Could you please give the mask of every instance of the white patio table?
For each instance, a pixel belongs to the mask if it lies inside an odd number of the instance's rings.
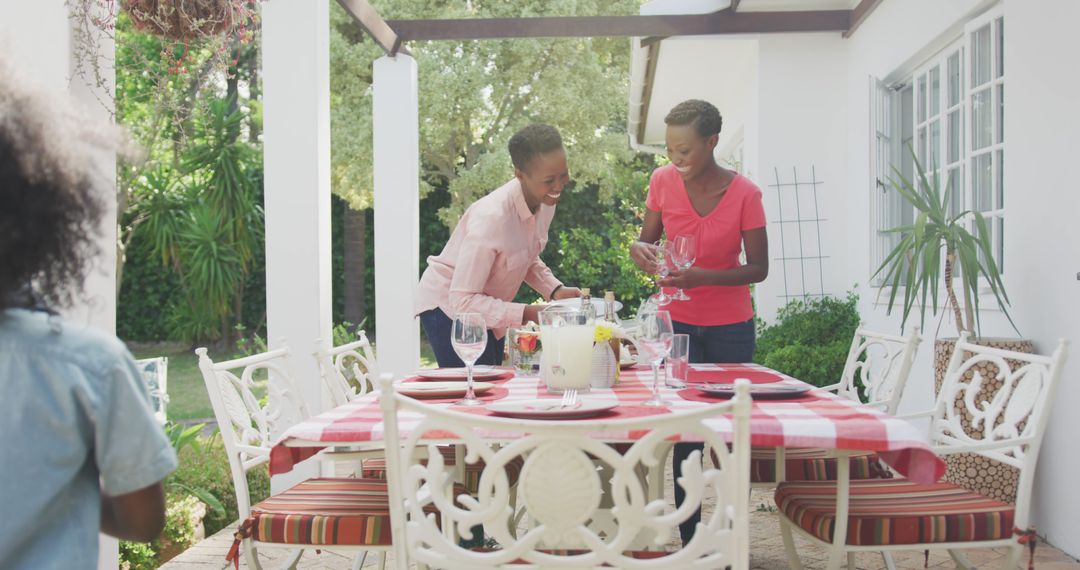
[[[945,463],[931,449],[924,434],[912,424],[869,407],[815,388],[803,396],[791,399],[755,401],[751,421],[751,441],[753,445],[786,448],[808,447],[834,449],[841,455],[845,451],[874,451],[895,470],[913,481],[926,483],[936,481],[945,473]],[[301,422],[286,430],[271,451],[270,472],[275,475],[288,472],[298,463],[331,446],[383,447],[383,422],[377,394],[373,393]],[[723,401],[692,388],[681,389],[661,388],[664,398],[672,404],[662,408],[640,406],[650,395],[652,373],[647,367],[623,370],[619,383],[612,389],[594,389],[582,397],[617,402],[619,406],[596,419],[613,419],[698,409]],[[694,364],[691,371],[691,381],[733,382],[735,377],[748,377],[754,382],[780,382],[795,385],[804,383],[779,372],[754,364]],[[503,377],[494,381],[498,385],[481,397],[487,401],[513,401],[560,396],[547,393],[544,384],[535,376],[518,376],[508,369]],[[452,407],[463,412],[485,415],[492,413],[484,407],[467,408],[452,405],[458,398],[424,400],[436,406]],[[609,442],[632,442],[641,436],[633,431],[605,434],[600,437]],[[720,434],[731,432],[730,422],[721,416],[711,422]],[[413,423],[404,418],[400,428],[405,432],[422,419],[418,416]],[[501,434],[485,432],[485,437],[497,443]]]

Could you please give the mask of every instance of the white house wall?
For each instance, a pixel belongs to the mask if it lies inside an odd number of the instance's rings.
[[[1034,340],[1039,351],[1050,351],[1059,337],[1073,340],[1072,353],[1057,393],[1039,465],[1034,510],[1036,525],[1050,542],[1080,558],[1080,488],[1077,484],[1080,462],[1076,437],[1080,430],[1080,416],[1073,407],[1080,402],[1080,226],[1080,190],[1075,167],[1080,144],[1076,141],[1080,128],[1080,111],[1077,107],[1080,79],[1075,71],[1076,54],[1080,53],[1080,36],[1076,32],[1076,22],[1080,22],[1080,3],[1070,0],[1036,2],[1012,1],[1005,4],[1005,70],[1008,75],[1005,99],[1007,106],[1004,124],[1006,139],[1005,183],[1007,215],[1005,241],[1006,282],[1020,331]],[[1009,331],[999,323],[1001,333]]]
[[[844,273],[848,209],[845,193],[845,142],[847,117],[844,88],[846,77],[846,42],[837,34],[764,35],[759,38],[757,96],[756,130],[747,133],[748,173],[762,190],[769,231],[770,274],[766,281],[757,285],[755,295],[759,317],[773,322],[777,310],[788,301],[786,295],[821,294],[841,295],[855,283]],[[820,181],[815,190],[808,182]],[[798,178],[799,187],[788,186]]]
[[[1074,23],[1080,20],[1080,3],[1064,0],[1037,2],[1005,1],[1006,134],[1006,187],[1005,284],[1012,300],[1013,315],[1023,335],[1033,339],[1039,352],[1050,352],[1060,336],[1080,342],[1080,234],[1076,220],[1080,205],[1074,169],[1080,120],[1075,102],[1080,89],[1080,78],[1072,71],[1080,45]],[[985,8],[989,3],[972,0],[892,0],[884,2],[846,43],[848,68],[845,74],[847,121],[846,146],[836,148],[846,156],[843,170],[848,214],[844,229],[846,281],[860,283],[860,313],[871,328],[894,332],[899,331],[899,317],[885,315],[884,305],[874,301],[878,290],[867,285],[872,269],[869,188],[870,167],[869,76],[883,78],[932,54],[920,53],[924,47],[953,34],[973,10]],[[1080,358],[1075,350],[1064,371],[1040,460],[1033,513],[1040,534],[1073,556],[1080,556],[1080,487],[1075,486],[1075,474],[1080,471],[1080,454],[1076,454],[1075,434],[1080,432],[1080,414],[1073,413],[1070,405],[1080,401]],[[900,412],[923,410],[932,403],[932,339],[922,344]],[[999,311],[987,309],[982,312],[983,335],[1016,336]],[[924,336],[933,339],[938,320],[929,320]],[[941,324],[940,337],[956,334],[949,321]],[[983,298],[983,307],[994,304],[992,299]],[[763,132],[762,145],[771,144]]]

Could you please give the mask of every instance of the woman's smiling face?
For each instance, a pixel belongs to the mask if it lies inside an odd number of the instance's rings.
[[[668,125],[666,129],[666,144],[667,156],[682,178],[687,181],[699,175],[714,162],[713,151],[717,143],[718,136],[714,135],[708,138],[702,137],[692,123],[684,125]]]
[[[515,169],[515,175],[520,182],[530,208],[534,211],[540,203],[552,206],[557,204],[565,187],[570,181],[565,151],[562,148],[535,155],[528,161],[524,170],[520,169]]]

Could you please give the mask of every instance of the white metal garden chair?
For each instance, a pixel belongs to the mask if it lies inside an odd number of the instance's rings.
[[[147,387],[155,417],[163,426],[167,420],[167,407],[169,400],[167,383],[168,377],[168,357],[155,357],[136,360],[136,365]]]
[[[399,569],[407,568],[410,563],[448,569],[507,568],[594,568],[606,565],[617,568],[730,568],[741,570],[748,567],[748,521],[749,383],[741,381],[734,400],[691,412],[612,420],[542,421],[474,415],[431,406],[395,393],[388,376],[380,380],[386,441],[402,441],[401,448],[388,450],[392,521],[395,534],[394,557]],[[719,467],[702,469],[700,452],[695,451],[686,463],[680,484],[687,490],[687,499],[677,511],[662,499],[650,500],[637,472],[637,467],[663,461],[667,438],[677,434],[693,434],[718,450]],[[486,463],[476,496],[451,496],[444,490],[451,477],[436,446],[421,439],[424,433],[450,434],[466,448],[466,461]],[[699,506],[708,489],[715,495],[716,506],[698,527],[694,537],[681,551],[632,552],[630,547],[641,533],[651,533],[657,546],[665,545],[681,523]],[[598,533],[587,524],[599,512],[604,485],[594,462],[599,461],[611,467],[611,496],[618,525],[613,533]],[[513,528],[520,513],[510,504],[510,484],[503,466],[525,455],[518,488],[518,503],[530,524],[526,529]],[[478,524],[498,545],[484,549],[463,548],[454,537],[457,532],[467,538]],[[645,434],[623,453],[614,450],[598,435],[630,431]],[[728,441],[703,422],[726,414],[733,427]],[[497,433],[505,444],[498,448],[477,432]],[[426,513],[432,507],[438,508],[441,518]],[[401,423],[408,422],[408,435],[402,432]],[[416,459],[418,450],[427,461]]]
[[[285,348],[215,364],[203,348],[198,348],[199,364],[211,401],[228,457],[237,500],[241,526],[230,556],[237,556],[242,550],[249,568],[260,568],[256,546],[295,548],[287,567],[294,567],[305,549],[321,549],[339,552],[363,552],[353,565],[358,569],[369,550],[389,551],[391,542],[387,483],[383,480],[352,478],[313,478],[251,506],[247,480],[247,472],[268,462],[274,434],[308,416],[307,405],[294,386],[288,361],[289,351]],[[265,383],[266,399],[261,401],[253,391],[257,384]]]
[[[317,340],[314,356],[318,364],[321,378],[333,406],[342,405],[368,393],[378,375],[378,363],[373,349],[364,332],[360,330],[358,340],[335,347],[327,346],[322,339]]]
[[[1022,536],[1030,532],[1030,502],[1037,458],[1048,419],[1048,410],[1066,356],[1067,344],[1063,339],[1050,357],[991,348],[970,343],[966,334],[961,337],[950,360],[936,404],[930,411],[903,417],[930,417],[930,437],[936,454],[977,453],[1021,470],[1015,505],[1009,505],[944,481],[923,486],[904,479],[851,481],[844,461],[840,461],[838,482],[787,482],[779,484],[775,498],[781,517],[781,527],[791,569],[802,568],[792,539],[792,530],[829,549],[828,570],[838,569],[846,553],[849,568],[853,568],[855,551],[947,549],[960,567],[973,568],[959,549],[995,547],[1010,548],[1002,568],[1014,569],[1023,549],[1013,531]],[[976,401],[976,396],[991,378],[984,377],[986,365],[996,365],[1002,386],[988,400]],[[967,413],[981,432],[974,437],[966,432],[960,419]],[[959,397],[964,409],[956,403]]]
[[[840,381],[822,388],[854,401],[860,401],[859,390],[863,390],[867,398],[866,404],[876,407],[889,414],[895,414],[908,379],[921,339],[918,327],[913,327],[906,336],[891,335],[867,330],[860,324],[854,335]],[[754,487],[773,487],[779,481],[836,480],[838,458],[833,450],[814,448],[790,449],[783,450],[770,447],[754,447],[751,452],[751,482]],[[847,454],[851,479],[872,479],[890,476],[875,453],[864,452]]]

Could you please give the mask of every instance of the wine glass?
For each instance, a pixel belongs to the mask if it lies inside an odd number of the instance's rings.
[[[667,277],[670,274],[668,248],[666,242],[659,241],[655,253],[658,281]],[[659,292],[651,297],[654,302],[657,306],[664,306],[672,302],[672,297],[664,293],[663,287],[658,284]]]
[[[668,255],[673,266],[679,270],[684,271],[692,267],[696,259],[696,236],[688,234],[679,234],[672,240],[668,240]],[[673,300],[686,301],[692,298],[684,292],[680,287],[671,297]]]
[[[454,318],[451,343],[455,352],[466,365],[467,373],[467,387],[466,396],[455,404],[467,406],[476,406],[483,404],[474,394],[473,369],[474,364],[484,352],[487,344],[487,327],[482,315],[475,313],[461,313]]]
[[[670,313],[666,311],[656,311],[643,314],[639,320],[638,339],[639,348],[652,367],[654,377],[651,398],[643,402],[642,406],[665,406],[669,403],[662,399],[659,392],[659,370],[660,364],[669,353],[671,349],[674,335]]]

